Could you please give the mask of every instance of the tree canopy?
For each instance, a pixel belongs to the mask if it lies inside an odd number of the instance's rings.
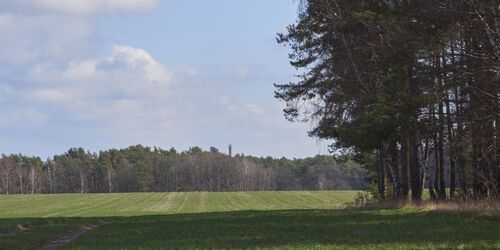
[[[499,1],[465,0],[454,1],[408,0],[303,0],[304,7],[296,23],[289,26],[286,33],[278,34],[277,42],[290,46],[290,63],[302,72],[297,81],[276,85],[276,97],[286,102],[285,116],[291,120],[313,120],[315,125],[310,132],[311,136],[332,140],[332,150],[346,149],[359,154],[373,154],[376,162],[380,197],[386,197],[386,182],[392,183],[391,197],[407,199],[410,189],[413,200],[420,200],[424,184],[428,187],[433,198],[446,199],[446,186],[451,188],[450,196],[455,196],[458,181],[460,197],[498,197],[500,187],[499,144],[500,28]]]
[[[302,159],[295,159],[245,156],[238,154],[234,156],[222,153],[215,147],[206,152],[198,146],[179,153],[174,149],[167,150],[136,145],[123,149],[113,149],[92,153],[80,148],[74,148],[43,162],[40,158],[21,155],[3,155],[0,159],[0,194],[27,193],[63,193],[130,192],[215,191],[297,190],[363,189],[367,174],[365,170],[351,159],[335,159],[329,156],[319,156]]]

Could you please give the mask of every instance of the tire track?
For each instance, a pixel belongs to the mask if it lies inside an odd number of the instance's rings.
[[[79,237],[97,228],[99,226],[96,224],[87,224],[79,228],[79,229],[67,232],[56,239],[50,242],[41,248],[39,249],[44,250],[52,250],[59,249],[70,243]]]

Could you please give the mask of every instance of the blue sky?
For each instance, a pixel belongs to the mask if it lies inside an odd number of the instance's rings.
[[[103,0],[3,0],[0,4],[0,102],[3,114],[0,118],[0,153],[21,153],[45,157],[64,152],[71,147],[80,147],[93,151],[139,144],[184,150],[194,145],[207,149],[212,145],[226,152],[228,144],[234,144],[234,151],[258,156],[291,157],[302,157],[326,153],[326,143],[306,136],[311,124],[291,123],[285,120],[281,111],[284,105],[274,98],[274,83],[283,83],[293,80],[294,70],[287,62],[289,49],[275,43],[276,33],[284,31],[286,26],[294,22],[297,15],[297,3],[293,0]]]

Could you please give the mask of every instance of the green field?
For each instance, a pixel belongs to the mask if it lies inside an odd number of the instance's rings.
[[[293,191],[287,192],[195,192],[173,193],[128,193],[106,194],[83,194],[31,195],[20,195],[0,196],[0,217],[5,218],[34,217],[94,217],[129,216],[167,214],[221,212],[248,210],[276,210],[299,209],[328,209],[352,200],[357,192],[352,191],[319,192]]]
[[[494,249],[500,249],[500,221],[490,219],[482,219],[463,214],[448,214],[423,211],[416,209],[380,210],[357,210],[337,209],[338,205],[351,201],[357,192],[353,191],[335,191],[331,192],[249,192],[219,193],[157,193],[22,195],[0,196],[0,249],[38,249],[65,235],[90,226],[98,226],[65,245],[65,249],[255,249]]]

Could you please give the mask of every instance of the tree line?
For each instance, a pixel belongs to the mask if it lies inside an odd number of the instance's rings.
[[[309,132],[311,136],[332,140],[332,151],[344,150],[365,160],[374,174],[378,197],[420,201],[425,188],[434,200],[499,198],[500,191],[500,0],[308,0],[302,2],[300,14],[296,23],[289,26],[286,33],[278,34],[278,42],[291,48],[291,64],[301,71],[297,81],[276,85],[276,97],[286,102],[285,114],[289,120],[312,120],[316,126]]]
[[[112,149],[93,154],[81,148],[73,148],[64,153],[43,161],[38,157],[30,157],[22,155],[2,155],[0,159],[0,194],[70,193],[135,192],[209,191],[248,191],[271,190],[318,190],[341,189],[362,189],[367,172],[358,164],[351,160],[337,160],[330,156],[319,156],[303,159],[281,159],[246,156],[238,154],[234,156],[222,153],[213,147],[207,152],[198,147],[193,147],[186,151],[178,152],[174,149],[167,150],[136,145],[123,149]]]

